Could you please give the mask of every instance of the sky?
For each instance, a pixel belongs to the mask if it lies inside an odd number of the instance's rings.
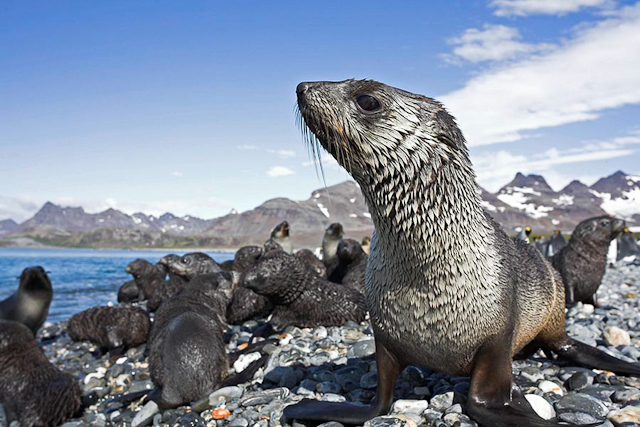
[[[205,219],[253,208],[271,197],[308,198],[312,191],[350,178],[326,155],[323,161],[325,178],[318,176],[295,121],[295,86],[301,81],[367,78],[441,100],[456,118],[468,142],[479,182],[487,190],[496,191],[518,172],[542,174],[556,191],[575,178],[589,184],[618,170],[640,175],[640,2],[616,0],[547,0],[337,1],[311,2],[114,1],[104,2],[4,0],[0,5],[0,219],[27,220],[46,200],[97,212],[112,207],[130,213],[196,215]]]

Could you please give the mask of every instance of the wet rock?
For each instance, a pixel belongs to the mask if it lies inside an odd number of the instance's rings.
[[[631,425],[636,425],[640,424],[640,407],[636,406],[626,406],[626,407],[610,412],[607,417],[616,427],[625,425],[625,423],[629,423]]]
[[[394,401],[391,412],[403,414],[407,413],[420,414],[429,407],[429,403],[425,400],[401,400]]]
[[[148,425],[152,422],[154,415],[158,413],[159,411],[158,405],[154,401],[150,401],[134,416],[132,423],[132,427],[143,427]]]
[[[617,347],[622,345],[627,346],[631,344],[630,336],[628,332],[620,328],[615,326],[610,327],[606,328],[603,334],[603,338],[606,343],[611,346]]]
[[[277,388],[273,389],[245,394],[241,400],[240,404],[245,407],[260,405],[269,403],[275,399],[279,399],[281,400],[287,397],[290,393],[288,389],[284,388]]]
[[[453,405],[454,393],[452,392],[448,392],[446,393],[440,394],[433,397],[430,402],[430,408],[440,412],[444,412],[448,408]]]
[[[548,420],[556,417],[556,413],[552,405],[548,402],[542,397],[537,395],[532,394],[528,394],[524,396],[536,413],[543,419]]]
[[[604,416],[609,412],[608,409],[604,403],[594,397],[584,394],[575,393],[573,394],[568,394],[560,399],[555,405],[558,414],[564,410],[573,411],[580,411],[600,417]]]
[[[418,427],[415,421],[405,416],[380,416],[365,422],[364,427]]]

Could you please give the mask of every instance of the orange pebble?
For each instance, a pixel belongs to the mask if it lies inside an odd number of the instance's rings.
[[[218,420],[223,419],[231,415],[231,413],[228,409],[224,408],[213,409],[212,415],[213,419]]]
[[[245,349],[248,345],[248,343],[242,343],[244,344],[240,344],[238,347],[239,350],[241,350]]]

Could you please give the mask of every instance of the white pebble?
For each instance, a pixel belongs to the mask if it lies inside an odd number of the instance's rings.
[[[253,362],[258,360],[263,356],[258,352],[254,352],[242,355],[234,362],[233,367],[237,374],[243,371]]]
[[[615,326],[605,328],[603,335],[604,340],[607,344],[611,346],[630,345],[631,341],[629,333]]]
[[[561,387],[555,383],[547,380],[545,380],[540,382],[537,386],[539,389],[546,393],[553,393],[557,395],[561,396],[565,395]]]
[[[616,426],[620,426],[624,423],[640,424],[640,408],[633,406],[628,406],[621,409],[614,411],[612,411],[607,414],[607,418]]]
[[[543,419],[548,420],[555,418],[556,414],[554,409],[550,403],[540,396],[532,394],[526,394],[525,397],[536,413]]]
[[[407,413],[420,414],[426,410],[429,405],[428,401],[424,400],[409,400],[401,399],[394,402],[392,409],[392,413]]]

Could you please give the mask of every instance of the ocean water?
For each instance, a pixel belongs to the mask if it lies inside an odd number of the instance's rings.
[[[123,270],[128,263],[138,258],[142,258],[154,263],[168,253],[184,254],[186,252],[119,250],[98,250],[88,249],[0,248],[0,301],[6,298],[17,290],[19,283],[19,277],[23,269],[30,266],[41,266],[47,271],[52,283],[54,294],[47,321],[54,322],[64,320],[76,313],[91,307],[106,304],[110,302],[117,303],[117,291],[122,284],[133,278]],[[233,258],[233,253],[209,253],[219,263]]]

